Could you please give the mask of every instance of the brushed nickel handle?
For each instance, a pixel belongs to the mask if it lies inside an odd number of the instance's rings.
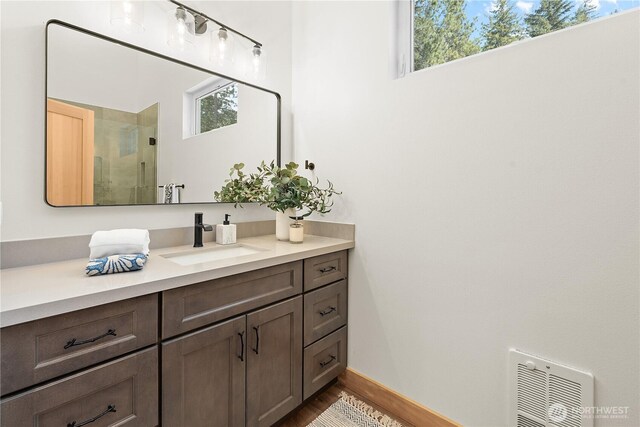
[[[86,420],[82,422],[78,423],[75,420],[70,423],[67,424],[67,427],[81,427],[94,422],[101,418],[102,417],[112,412],[117,412],[116,409],[115,405],[111,404],[110,404],[105,411],[100,414],[99,414],[92,418]]]
[[[336,356],[332,355],[330,355],[330,357],[328,360],[319,362],[321,367],[323,368],[327,365],[336,360]]]
[[[72,348],[71,347],[85,344],[94,342],[100,339],[104,338],[108,336],[116,336],[116,330],[114,329],[109,329],[107,332],[99,336],[92,338],[84,340],[78,341],[76,338],[70,339],[64,347],[64,349]]]
[[[319,269],[320,272],[324,274],[325,273],[327,273],[331,271],[337,270],[337,267],[335,266],[328,266],[330,267],[326,267]]]

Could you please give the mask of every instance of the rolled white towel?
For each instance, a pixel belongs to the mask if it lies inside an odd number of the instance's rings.
[[[89,243],[90,253],[90,258],[94,259],[106,257],[113,255],[126,254],[140,254],[149,255],[149,246],[150,240],[148,230],[142,229],[117,229],[109,231],[98,231],[93,234]]]

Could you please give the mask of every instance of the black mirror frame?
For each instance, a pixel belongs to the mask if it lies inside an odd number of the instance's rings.
[[[229,204],[225,202],[193,202],[174,204],[153,203],[143,204],[94,205],[52,205],[47,199],[47,131],[48,125],[47,121],[48,65],[49,41],[49,25],[56,25],[76,31],[147,54],[215,76],[230,80],[271,94],[276,97],[277,105],[276,146],[276,164],[281,167],[281,128],[282,104],[281,95],[277,92],[249,83],[170,57],[93,31],[56,19],[48,20],[45,26],[45,84],[44,89],[45,93],[44,100],[44,144],[45,148],[44,157],[44,188],[43,197],[46,204],[51,207],[58,208],[99,207],[149,206],[172,206],[195,205]]]

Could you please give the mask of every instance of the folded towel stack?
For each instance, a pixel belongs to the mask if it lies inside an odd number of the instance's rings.
[[[150,240],[148,230],[136,229],[118,229],[120,230],[102,231],[98,231],[93,234],[89,245],[90,249],[90,260],[86,268],[86,274],[91,276],[102,274],[108,274],[139,270],[143,268],[149,253],[149,244]]]

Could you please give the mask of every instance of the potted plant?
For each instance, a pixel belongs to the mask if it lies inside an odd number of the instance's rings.
[[[332,196],[340,193],[334,189],[333,185],[329,180],[327,188],[321,188],[317,179],[315,183],[297,173],[298,164],[291,162],[282,167],[276,166],[273,161],[268,165],[262,162],[255,173],[246,174],[243,170],[245,165],[241,163],[236,164],[230,169],[229,177],[220,191],[213,192],[216,201],[233,203],[237,206],[247,202],[257,202],[268,207],[276,213],[276,235],[279,240],[288,240],[290,222],[290,217],[296,216],[296,211],[305,211],[301,216],[306,217],[315,212],[323,214],[330,212],[333,205]]]

